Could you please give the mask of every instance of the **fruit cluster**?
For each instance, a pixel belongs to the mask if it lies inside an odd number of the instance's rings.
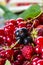
[[[10,65],[43,65],[43,12],[40,16],[35,19],[31,21],[30,22],[31,19],[26,20],[26,21],[21,18],[16,19],[18,20],[10,19],[12,20],[7,20],[4,27],[2,28],[0,28],[0,65],[6,65],[6,61],[7,59],[10,63]]]

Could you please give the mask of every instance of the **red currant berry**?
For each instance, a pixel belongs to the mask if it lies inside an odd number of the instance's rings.
[[[4,29],[0,28],[0,36],[4,36],[4,34],[5,36]]]
[[[26,23],[24,22],[20,22],[18,25],[19,28],[26,27]]]
[[[41,59],[37,61],[37,65],[43,65],[43,59]]]
[[[17,18],[17,20],[16,20],[18,24],[23,21],[24,21],[23,18]]]
[[[14,63],[14,65],[20,65],[20,63],[17,59]]]
[[[36,18],[33,22],[34,24],[35,29],[39,24],[39,20],[37,19]]]
[[[0,52],[0,56],[4,58],[6,58],[10,60],[14,54],[14,50],[10,49],[12,50],[3,50]]]
[[[35,48],[35,53],[36,53],[40,54],[41,50],[39,45],[38,44]]]
[[[35,41],[36,45],[38,45],[43,46],[43,37],[42,36],[38,36],[40,37],[36,38],[36,43]]]
[[[12,19],[8,20],[7,20],[5,24],[6,25],[7,25],[11,24],[16,26],[17,24],[16,20]]]
[[[40,59],[37,57],[35,57],[32,61],[32,65],[36,65],[38,60]]]
[[[23,55],[19,54],[18,56],[17,54],[17,60],[22,63],[24,59]]]
[[[43,25],[43,12],[38,18],[38,19],[41,25],[42,23]]]

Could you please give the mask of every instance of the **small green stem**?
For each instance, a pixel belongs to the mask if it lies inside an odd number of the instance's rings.
[[[13,48],[19,43],[20,39],[18,40],[13,44],[9,47],[12,49]]]
[[[9,47],[3,46],[5,47],[1,47],[5,50],[14,48],[18,43],[19,43],[20,39],[18,40],[13,44]]]
[[[26,23],[30,22],[35,19],[39,17],[42,13],[42,11],[39,15],[33,18]]]

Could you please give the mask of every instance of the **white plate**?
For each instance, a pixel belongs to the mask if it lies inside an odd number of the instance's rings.
[[[31,6],[31,5],[27,6],[22,6],[16,7],[18,6],[12,7],[7,8],[13,12],[20,12],[24,10],[25,10]]]

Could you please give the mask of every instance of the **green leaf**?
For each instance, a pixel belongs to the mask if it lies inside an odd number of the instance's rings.
[[[17,19],[17,15],[13,14],[9,12],[8,13],[4,13],[4,15],[3,15],[5,19]]]
[[[0,8],[3,9],[4,13],[5,12],[3,16],[4,16],[5,19],[16,19],[17,17],[17,15],[12,13],[8,8],[2,5],[0,5]]]
[[[40,14],[41,10],[40,6],[37,4],[35,4],[29,7],[29,8],[19,15],[19,17],[22,17],[24,19],[31,18],[35,17]]]
[[[11,65],[10,61],[8,60],[7,59],[5,65]]]

